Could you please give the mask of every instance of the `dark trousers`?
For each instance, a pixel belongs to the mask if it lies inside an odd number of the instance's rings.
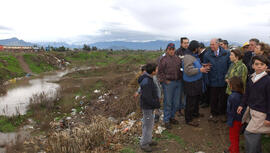
[[[245,141],[246,145],[245,143],[245,152],[248,153],[262,153],[261,142],[261,138],[262,134],[256,133],[251,133],[247,131],[244,132]]]
[[[227,100],[227,95],[225,91],[226,91],[226,87],[209,87],[209,99],[210,103],[211,113],[213,116],[224,115],[226,114]]]
[[[186,123],[191,122],[193,118],[193,116],[198,116],[199,114],[199,101],[201,96],[199,95],[195,96],[191,96],[187,95],[186,100],[185,118]]]

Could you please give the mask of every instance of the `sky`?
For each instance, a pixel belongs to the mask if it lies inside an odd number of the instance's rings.
[[[58,41],[72,43],[90,43],[104,41],[141,41],[164,40],[179,40],[179,38],[185,36],[193,40],[205,41],[215,37],[221,38],[242,43],[246,42],[251,38],[257,38],[265,42],[270,43],[270,0],[169,0],[45,0],[1,0],[0,19],[0,39],[15,37],[31,42],[35,42]]]

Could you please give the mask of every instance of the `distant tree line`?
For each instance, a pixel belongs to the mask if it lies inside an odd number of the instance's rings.
[[[79,50],[88,51],[96,51],[99,49],[95,46],[90,47],[90,46],[85,44],[84,43],[83,48],[78,49],[78,48],[71,49],[64,46],[56,47],[48,46],[44,48],[43,46],[39,49],[42,51],[56,51],[61,52],[74,50],[72,51],[81,51]]]

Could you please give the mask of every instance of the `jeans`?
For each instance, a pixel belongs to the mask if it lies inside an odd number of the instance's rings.
[[[184,91],[184,82],[182,79],[180,82],[180,90],[179,94],[180,92],[179,105],[179,110],[185,109],[186,105],[186,97],[187,97]]]
[[[180,92],[180,84],[181,86],[180,80],[176,80],[178,81],[170,81],[170,83],[166,84],[167,83],[162,83],[163,90],[164,94],[164,122],[167,123],[168,123],[171,118],[174,118],[176,111],[179,110]]]
[[[142,111],[143,115],[142,132],[142,138],[140,142],[141,147],[142,146],[150,144],[152,141],[152,134],[154,123],[154,110],[152,109],[143,109]]]

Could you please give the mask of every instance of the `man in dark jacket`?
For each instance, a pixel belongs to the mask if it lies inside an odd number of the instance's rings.
[[[202,108],[210,107],[209,106],[209,94],[208,87],[206,83],[207,82],[206,77],[208,75],[203,74],[203,93],[201,98],[200,99],[200,104]],[[206,48],[204,44],[202,43],[198,44],[200,45],[199,51],[198,55],[199,53],[200,62],[203,63],[203,58],[206,53],[207,52],[211,49],[210,48]]]
[[[249,75],[253,73],[254,71],[252,70],[252,66],[251,61],[252,57],[256,54],[254,54],[255,47],[259,44],[259,40],[255,38],[253,38],[249,40],[249,51],[245,52],[243,59],[243,63],[245,64],[248,69],[248,73]]]
[[[181,37],[180,40],[180,48],[179,48],[175,51],[175,55],[179,57],[182,60],[184,56],[184,55],[189,54],[188,48],[189,46],[189,39],[186,37]],[[179,110],[179,116],[183,116],[183,114],[182,110],[186,109],[185,108],[186,102],[186,94],[184,92],[183,81],[180,81],[180,93]]]
[[[142,138],[140,142],[141,149],[148,152],[152,151],[152,150],[151,146],[156,145],[158,144],[152,140],[152,134],[154,123],[154,109],[158,109],[160,108],[160,104],[159,99],[157,92],[157,87],[154,82],[153,80],[153,76],[156,75],[157,71],[157,65],[155,64],[148,64],[145,66],[146,72],[140,77],[139,77],[138,81],[140,85],[141,89],[140,104],[143,114],[142,134]]]
[[[175,46],[173,43],[169,43],[166,49],[166,54],[163,58],[162,57],[158,66],[158,78],[163,88],[164,98],[164,119],[165,127],[168,129],[172,129],[171,124],[176,124],[180,123],[175,119],[175,114],[178,109],[179,105],[180,95],[180,81],[182,77],[182,73],[180,71],[181,66],[181,62],[180,58],[175,55]]]
[[[226,123],[225,113],[226,115],[226,106],[227,96],[225,92],[226,91],[226,87],[225,76],[231,63],[230,60],[229,55],[230,57],[230,52],[225,50],[221,47],[220,48],[217,39],[212,39],[210,43],[210,45],[211,51],[207,52],[204,57],[204,63],[210,63],[211,65],[211,69],[209,73],[207,75],[208,84],[209,88],[209,93],[211,112],[211,116],[209,117],[209,121],[214,121],[215,123],[219,120],[217,120],[217,116],[223,115],[225,116],[221,116],[221,120]]]
[[[179,56],[184,56],[188,50],[189,43],[189,39],[186,37],[181,37],[180,40],[180,48],[178,48],[175,52],[176,55]]]

